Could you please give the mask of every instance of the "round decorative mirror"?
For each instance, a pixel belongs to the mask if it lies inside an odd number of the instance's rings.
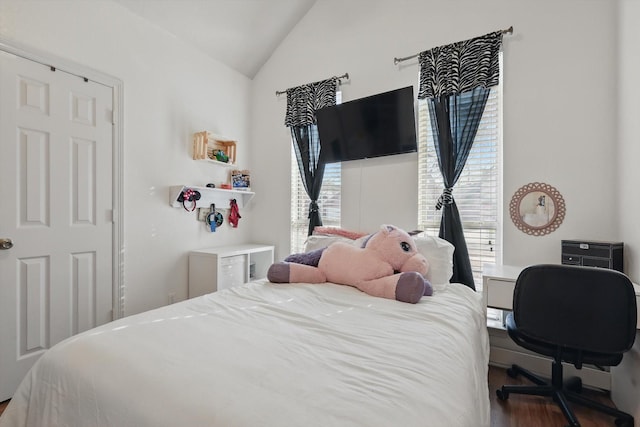
[[[560,226],[564,219],[566,211],[564,200],[561,194],[553,187],[544,183],[534,182],[526,185],[518,189],[513,196],[510,203],[510,216],[517,228],[526,233],[531,235],[540,236],[548,234],[554,231]]]

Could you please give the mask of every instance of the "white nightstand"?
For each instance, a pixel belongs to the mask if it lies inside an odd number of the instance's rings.
[[[500,265],[501,266],[487,265],[483,267],[483,296],[486,307],[508,310],[512,309],[513,292],[516,280],[523,267]]]
[[[266,277],[268,269],[274,261],[274,246],[258,244],[242,244],[236,245],[215,247],[193,251],[189,253],[189,267],[188,290],[189,298],[191,298],[249,282],[249,281]]]

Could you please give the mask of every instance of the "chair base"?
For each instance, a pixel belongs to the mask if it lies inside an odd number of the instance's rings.
[[[554,360],[552,366],[552,378],[550,383],[516,364],[506,371],[510,377],[515,378],[521,374],[536,385],[531,386],[527,385],[505,385],[495,391],[497,396],[500,400],[507,400],[510,394],[519,394],[545,396],[552,397],[554,402],[559,406],[569,423],[569,427],[580,427],[579,422],[569,405],[569,401],[615,417],[615,425],[619,427],[634,427],[634,420],[631,415],[587,398],[580,394],[582,387],[581,380],[576,377],[563,381],[561,362]]]

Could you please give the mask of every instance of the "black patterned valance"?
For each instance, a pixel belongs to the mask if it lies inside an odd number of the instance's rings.
[[[499,81],[499,53],[502,43],[503,31],[497,31],[479,37],[435,48],[419,53],[420,73],[420,85],[418,98],[423,99],[446,95],[461,93],[480,87],[486,88],[497,85]]]
[[[315,113],[318,109],[336,104],[336,93],[338,82],[338,77],[333,77],[329,79],[292,88],[286,90],[287,98],[287,107],[285,119],[285,124],[287,127],[296,126],[304,126],[316,123]]]

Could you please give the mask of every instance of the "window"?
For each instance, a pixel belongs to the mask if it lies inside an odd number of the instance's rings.
[[[292,146],[291,180],[292,184],[291,193],[291,253],[299,253],[304,251],[304,245],[307,238],[309,221],[308,216],[308,211],[310,200],[306,192],[299,172],[294,150]],[[340,227],[341,167],[341,163],[333,163],[325,165],[324,177],[318,203],[322,220],[324,226]]]
[[[502,93],[501,84],[491,90],[473,146],[465,167],[453,190],[453,195],[460,214],[477,290],[482,287],[481,274],[483,263],[496,263],[500,249],[501,213],[499,208],[501,201],[501,176],[500,145],[502,129],[501,118]],[[438,236],[442,211],[435,211],[435,204],[444,187],[434,146],[427,100],[418,100],[419,201],[418,226],[428,234]]]
[[[304,251],[304,245],[307,238],[309,220],[308,213],[310,200],[305,190],[299,171],[294,148],[292,142],[291,152],[291,253],[299,253]],[[324,226],[332,226],[339,227],[341,218],[341,166],[339,162],[325,165],[323,182],[318,202],[322,221]],[[341,103],[341,93],[339,90],[336,95],[336,102]],[[317,128],[313,128],[316,133]]]

